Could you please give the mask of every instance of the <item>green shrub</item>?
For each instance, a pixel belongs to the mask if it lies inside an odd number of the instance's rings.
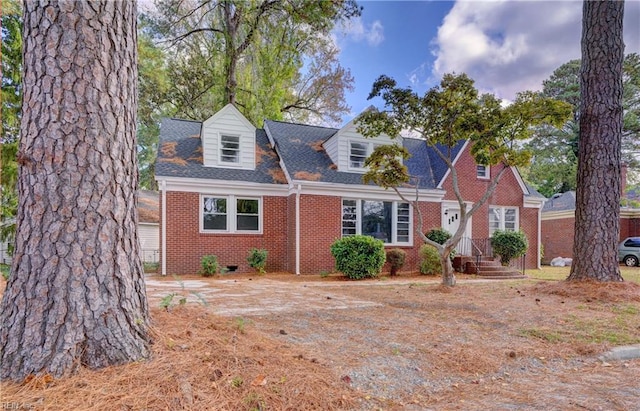
[[[419,253],[420,255],[420,265],[419,269],[421,274],[429,275],[433,275],[440,274],[442,270],[440,256],[436,248],[428,244],[425,244],[421,246]]]
[[[220,267],[217,258],[217,256],[213,255],[206,255],[201,258],[201,274],[206,277],[212,276],[216,275],[219,271]]]
[[[491,243],[494,253],[500,255],[502,265],[506,266],[513,259],[524,255],[528,248],[528,242],[525,234],[521,231],[505,231],[499,230],[494,232],[491,238]]]
[[[336,261],[336,269],[344,274],[351,279],[359,279],[378,276],[385,262],[386,258],[383,241],[364,235],[356,235],[354,236],[346,237],[336,240],[331,246],[331,252]]]
[[[266,272],[265,270],[268,252],[266,249],[262,249],[252,248],[249,253],[247,260],[250,266],[256,269],[260,274],[264,274]]]
[[[439,244],[443,244],[452,237],[452,234],[442,228],[437,228],[431,230],[425,234],[427,238]],[[452,261],[456,254],[456,250],[454,249],[450,251],[449,257]]]
[[[427,238],[441,245],[445,243],[448,239],[452,237],[452,234],[442,228],[437,228],[431,230],[425,234]]]
[[[390,275],[392,276],[396,275],[398,270],[405,264],[406,256],[406,252],[400,249],[396,248],[386,252],[386,262],[388,262],[390,266]]]
[[[4,278],[7,282],[10,276],[10,266],[6,264],[0,264],[0,271],[3,278]]]

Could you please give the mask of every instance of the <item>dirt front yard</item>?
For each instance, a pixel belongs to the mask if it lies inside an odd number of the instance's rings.
[[[555,281],[485,281],[463,277],[453,290],[440,287],[437,278],[416,276],[354,282],[334,278],[265,275],[207,279],[195,277],[176,279],[149,276],[147,286],[156,339],[153,359],[145,363],[112,368],[98,372],[83,370],[71,379],[55,381],[34,380],[22,385],[3,384],[3,403],[31,405],[36,409],[108,409],[279,410],[327,409],[353,410],[640,410],[640,359],[603,361],[598,357],[616,345],[640,344],[640,286],[632,283],[605,285],[570,285]]]

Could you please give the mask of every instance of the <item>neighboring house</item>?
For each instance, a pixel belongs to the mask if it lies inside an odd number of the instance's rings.
[[[139,190],[138,195],[138,212],[139,216],[138,229],[138,234],[141,248],[142,258],[144,262],[148,262],[155,263],[159,262],[159,251],[160,247],[159,236],[159,195],[157,192],[145,190]]]
[[[156,164],[156,179],[160,188],[161,274],[197,273],[203,255],[215,254],[222,266],[238,266],[238,272],[251,271],[246,259],[252,247],[268,249],[267,270],[307,274],[334,270],[334,260],[330,252],[330,245],[341,236],[367,234],[383,240],[387,248],[401,248],[407,252],[406,270],[416,270],[419,258],[418,252],[422,242],[415,232],[418,214],[393,191],[362,183],[364,161],[376,145],[394,143],[387,135],[368,140],[356,131],[356,126],[352,121],[340,129],[265,120],[263,129],[256,129],[233,105],[228,105],[204,122],[164,119],[161,125],[159,152]],[[540,210],[545,199],[529,189],[513,167],[505,173],[496,191],[486,204],[473,216],[458,251],[464,253],[471,249],[471,238],[485,241],[495,229],[523,229],[531,244],[526,259],[528,268],[538,267],[539,258]],[[451,188],[451,175],[443,161],[420,139],[400,138],[396,142],[404,145],[413,155],[405,162],[411,175],[418,177],[420,207],[424,218],[423,230],[441,227],[453,232],[459,224],[459,207]],[[461,142],[453,149],[454,163],[459,177],[462,194],[467,201],[477,201],[485,191],[495,167],[476,166],[469,152],[469,143]],[[415,198],[416,188],[401,188],[407,198]]]
[[[542,242],[544,249],[544,254],[543,263],[548,264],[553,258],[558,257],[573,258],[573,252],[575,221],[576,197],[575,191],[568,191],[568,192],[557,194],[547,200],[542,210]],[[634,208],[621,207],[620,214],[620,240],[630,236],[640,236],[640,209]]]

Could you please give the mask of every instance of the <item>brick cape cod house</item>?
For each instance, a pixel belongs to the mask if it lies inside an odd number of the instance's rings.
[[[394,191],[363,183],[364,160],[376,145],[394,142],[387,135],[368,140],[358,133],[352,121],[340,129],[266,120],[262,129],[255,128],[233,105],[228,105],[203,122],[172,119],[162,120],[156,171],[156,179],[160,188],[160,273],[165,274],[187,274],[199,271],[201,256],[212,254],[217,256],[221,266],[238,266],[237,272],[251,271],[246,259],[252,247],[268,249],[267,271],[282,271],[300,274],[317,274],[335,268],[329,245],[343,235],[366,234],[382,239],[387,249],[400,248],[408,252],[404,270],[413,271],[417,269],[421,239],[414,233],[418,215],[409,204],[402,202]],[[494,229],[522,229],[528,237],[530,246],[526,259],[527,268],[539,267],[540,210],[545,199],[527,187],[514,167],[504,174],[493,196],[471,219],[458,250],[464,253],[471,239],[487,239]],[[411,175],[419,177],[419,200],[424,219],[423,231],[441,226],[451,232],[457,229],[459,212],[447,166],[421,139],[398,138],[413,156],[405,162]],[[490,167],[477,166],[470,155],[468,142],[460,142],[452,151],[463,197],[470,202],[477,201],[486,190],[492,171]],[[403,188],[407,198],[415,198],[416,188]]]

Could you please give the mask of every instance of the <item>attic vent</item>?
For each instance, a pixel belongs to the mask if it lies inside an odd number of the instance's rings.
[[[562,196],[562,193],[557,193],[553,195],[552,198],[552,199],[556,199]]]

